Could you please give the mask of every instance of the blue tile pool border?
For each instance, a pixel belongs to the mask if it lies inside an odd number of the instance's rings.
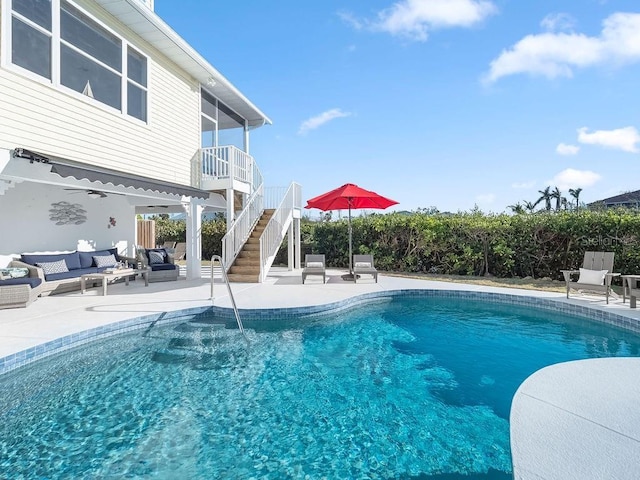
[[[332,314],[376,301],[382,301],[404,296],[444,298],[523,306],[570,315],[578,316],[640,334],[640,320],[616,313],[587,306],[564,302],[560,299],[511,294],[457,290],[413,289],[366,293],[336,302],[322,305],[299,307],[252,309],[239,309],[241,320],[249,322],[262,322],[299,319],[305,317]],[[0,375],[55,354],[101,339],[128,332],[158,326],[192,320],[200,316],[208,316],[213,315],[226,322],[236,322],[232,308],[213,306],[205,306],[147,315],[129,319],[67,335],[7,356],[0,358]]]

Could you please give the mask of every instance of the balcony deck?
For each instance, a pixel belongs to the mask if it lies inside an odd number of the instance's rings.
[[[262,176],[252,156],[232,145],[201,148],[196,171],[201,172],[200,183],[200,189],[211,191],[232,189],[244,193],[251,194],[262,182]]]

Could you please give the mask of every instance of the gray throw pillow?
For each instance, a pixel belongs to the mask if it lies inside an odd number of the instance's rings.
[[[108,267],[112,267],[116,265],[117,261],[114,255],[112,253],[111,255],[105,256],[94,256],[92,257],[95,264],[97,268]]]
[[[154,251],[150,251],[148,252],[150,263],[151,264],[160,264],[165,263],[164,256],[162,252]]]
[[[45,275],[60,273],[64,273],[69,271],[66,263],[64,259],[53,262],[43,262],[35,264],[39,267],[42,268]]]

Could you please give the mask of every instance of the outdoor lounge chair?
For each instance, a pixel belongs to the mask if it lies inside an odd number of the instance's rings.
[[[186,242],[177,242],[175,246],[175,248],[173,252],[173,257],[175,261],[180,260],[184,260],[186,257]]]
[[[305,267],[302,272],[302,284],[304,284],[307,276],[312,275],[321,275],[323,279],[323,285],[326,281],[325,258],[325,254],[305,254]]]
[[[611,282],[613,277],[621,275],[618,273],[612,273],[614,261],[614,252],[597,252],[587,251],[584,256],[583,267],[578,270],[562,270],[566,284],[567,298],[571,289],[576,290],[596,292],[600,292],[605,294],[607,305],[609,302],[609,296],[611,293]],[[571,277],[575,275],[580,275],[576,281]]]
[[[353,263],[354,283],[358,282],[357,281],[358,275],[367,274],[372,275],[377,284],[378,271],[374,266],[373,255],[353,255]]]

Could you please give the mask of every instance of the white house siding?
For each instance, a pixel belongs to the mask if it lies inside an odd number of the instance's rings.
[[[129,32],[112,17],[93,4],[80,3],[91,14],[130,42],[137,49],[148,56],[148,124],[143,123],[73,92],[65,92],[6,68],[0,68],[0,148],[22,147],[94,165],[191,186],[191,160],[200,146],[199,85],[151,46]]]

